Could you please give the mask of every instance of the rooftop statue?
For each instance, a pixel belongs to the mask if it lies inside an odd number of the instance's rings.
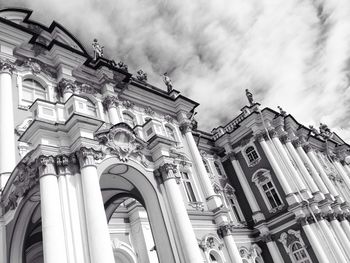
[[[287,116],[286,110],[285,112],[282,107],[278,106],[276,107],[279,109],[280,113],[280,115],[284,117]]]
[[[167,73],[166,71],[163,75],[163,80],[165,84],[167,86],[167,90],[169,94],[173,89],[173,86],[172,82],[170,78],[167,74]]]
[[[251,106],[254,104],[253,94],[247,89],[245,90],[246,92],[246,96]]]
[[[330,139],[332,137],[332,133],[331,131],[326,124],[320,123],[319,129],[320,131],[320,135],[326,139]]]
[[[137,74],[139,75],[136,76],[137,80],[142,81],[147,81],[147,73],[146,73],[141,69],[137,71]]]
[[[94,39],[92,45],[94,52],[94,60],[95,60],[99,57],[103,57],[103,50],[104,46],[102,46],[99,44],[97,39]]]

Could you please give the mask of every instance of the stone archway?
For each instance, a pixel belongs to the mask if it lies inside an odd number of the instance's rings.
[[[112,208],[108,209],[109,203],[118,199],[121,200],[126,197],[132,197],[141,203],[147,211],[150,225],[152,230],[154,242],[157,250],[158,258],[160,262],[176,262],[173,252],[174,248],[171,241],[171,236],[168,231],[169,227],[169,223],[164,201],[161,194],[156,180],[154,177],[153,171],[146,169],[138,163],[130,159],[127,164],[122,162],[117,157],[109,157],[102,161],[98,167],[98,173],[100,176],[100,185],[105,205],[107,209],[107,216],[110,216],[110,211],[115,210]]]

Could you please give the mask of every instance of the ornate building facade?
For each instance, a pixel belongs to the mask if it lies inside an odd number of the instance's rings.
[[[195,109],[199,104],[175,90],[167,73],[163,75],[166,90],[147,84],[147,74],[141,70],[134,74],[129,73],[127,65],[104,58],[102,46],[94,39],[91,51],[87,51],[79,41],[61,25],[54,22],[48,27],[31,20],[31,11],[19,9],[2,9],[0,13],[0,181],[1,185],[0,228],[0,262],[21,263],[154,263],[197,263],[201,262],[280,263],[350,262],[350,186],[349,145],[322,123],[319,130],[304,126],[280,108],[280,113],[268,108],[262,109],[250,92],[245,91],[250,105],[243,107],[239,115],[227,124],[206,132],[196,129]]]

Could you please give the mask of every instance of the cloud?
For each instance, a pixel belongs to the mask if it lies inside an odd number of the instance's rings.
[[[53,20],[58,21],[80,39],[89,50],[92,39],[96,37],[105,47],[105,56],[126,62],[134,73],[139,67],[148,73],[150,83],[165,88],[159,75],[166,71],[169,72],[175,88],[184,94],[201,103],[198,116],[200,128],[210,131],[213,127],[224,124],[238,114],[240,109],[247,103],[244,93],[245,88],[250,89],[261,104],[275,108],[278,104],[306,125],[324,122],[344,137],[350,139],[350,126],[347,120],[350,109],[349,73],[350,39],[350,2],[346,0],[311,0],[307,1],[285,0],[227,0],[205,1],[130,0],[126,1],[116,0],[92,1],[94,0],[58,1],[37,0],[25,1],[11,1],[11,5],[26,7],[34,10],[34,18],[48,25]],[[0,0],[3,7],[6,2]]]

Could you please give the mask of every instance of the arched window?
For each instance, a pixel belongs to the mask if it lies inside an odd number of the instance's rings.
[[[168,138],[169,136],[172,140],[176,141],[176,138],[174,129],[173,129],[167,125],[165,127]]]
[[[220,164],[216,161],[215,160],[214,165],[218,175],[221,176],[223,176],[224,175],[221,169],[221,168]]]
[[[197,200],[192,183],[192,181],[188,172],[180,172],[184,189],[186,194],[187,200],[190,202],[197,202]]]
[[[37,99],[41,99],[45,100],[46,98],[46,91],[44,87],[37,81],[33,79],[24,79],[22,83],[22,101],[25,106],[29,106],[30,105]]]
[[[311,263],[311,261],[307,252],[304,246],[302,246],[300,242],[296,241],[290,245],[291,249],[292,258],[293,262],[298,263]]]
[[[202,159],[204,165],[207,173],[211,174],[211,172],[208,162],[206,160]]]
[[[261,159],[255,147],[251,145],[246,148],[244,152],[245,158],[247,162],[248,166],[253,166],[257,164],[260,160]]]
[[[136,125],[134,117],[132,116],[128,113],[125,112],[121,115],[123,115],[123,119],[125,123],[126,123],[132,128]]]
[[[284,206],[281,198],[271,178],[271,175],[269,171],[265,169],[261,169],[254,173],[252,180],[255,183],[259,190],[266,204],[270,212],[275,212],[280,209]]]

